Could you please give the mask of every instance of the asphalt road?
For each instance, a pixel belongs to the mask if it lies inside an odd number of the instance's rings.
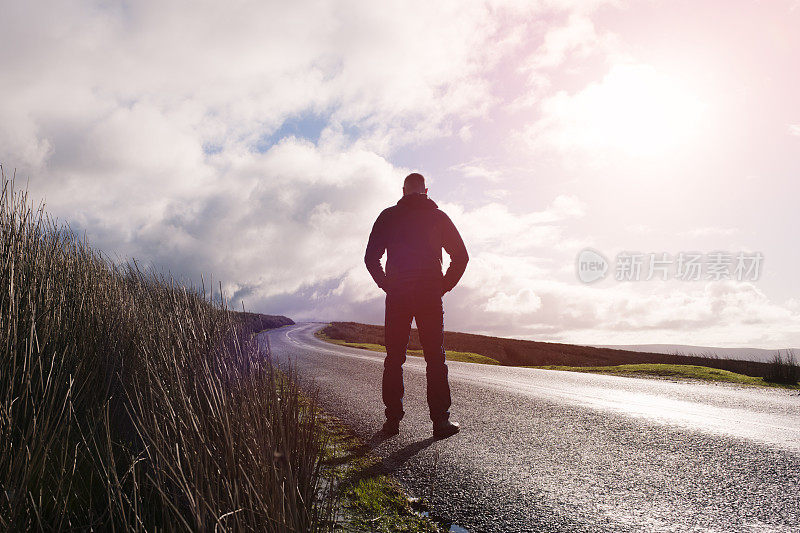
[[[443,441],[433,441],[425,397],[424,359],[410,356],[405,365],[405,415],[399,435],[382,441],[374,437],[384,420],[380,391],[383,354],[333,345],[313,336],[322,323],[302,323],[266,333],[274,359],[291,364],[317,388],[325,408],[348,423],[383,460],[381,470],[392,474],[412,496],[429,499],[432,515],[470,531],[800,531],[800,396],[797,391],[679,382],[448,362],[453,402],[451,419],[462,423],[461,433]]]

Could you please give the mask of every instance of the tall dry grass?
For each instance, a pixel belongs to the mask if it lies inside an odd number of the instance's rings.
[[[789,350],[785,355],[780,351],[776,351],[772,359],[769,363],[768,371],[764,379],[775,383],[792,384],[797,384],[800,379],[800,367],[793,351]]]
[[[143,271],[134,263],[114,265],[39,208],[31,208],[25,192],[16,192],[3,174],[0,207],[0,347],[0,530],[195,530],[320,531],[329,525],[332,502],[322,495],[325,482],[321,468],[324,447],[312,400],[303,399],[290,377],[276,371],[258,350],[252,337],[253,318],[228,310],[223,299],[183,286],[152,271]]]

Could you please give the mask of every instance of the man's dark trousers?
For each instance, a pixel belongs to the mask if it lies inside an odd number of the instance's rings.
[[[387,290],[385,313],[385,341],[387,354],[385,360],[382,387],[382,393],[387,419],[401,420],[404,415],[402,399],[404,394],[403,375],[402,366],[406,359],[406,352],[410,337],[412,319],[415,318],[426,363],[427,399],[431,421],[442,422],[448,420],[451,403],[448,375],[443,346],[443,321],[444,315],[442,297],[442,281],[436,281],[401,284]]]

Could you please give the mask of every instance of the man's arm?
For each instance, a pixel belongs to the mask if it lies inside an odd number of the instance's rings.
[[[442,232],[443,242],[443,247],[450,257],[450,264],[444,276],[443,292],[447,292],[453,289],[457,284],[461,278],[466,268],[469,259],[467,251],[460,234],[451,220],[445,213]]]
[[[378,286],[385,291],[386,289],[386,275],[381,265],[380,260],[386,249],[386,231],[385,227],[386,223],[385,216],[382,212],[375,222],[369,237],[364,259],[367,269]]]

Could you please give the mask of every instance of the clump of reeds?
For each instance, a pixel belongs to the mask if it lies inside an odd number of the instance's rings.
[[[30,206],[25,192],[16,192],[3,174],[0,204],[0,439],[0,530],[208,530],[313,531],[327,527],[332,503],[321,497],[323,447],[313,401],[302,398],[292,378],[272,368],[268,358],[258,352],[251,330],[258,320],[230,311],[220,297],[215,304],[202,291],[182,286],[152,271],[142,271],[135,263],[113,264],[43,212]]]
[[[797,384],[800,377],[800,369],[793,352],[789,350],[785,355],[780,351],[777,350],[769,364],[768,370],[764,378],[767,381],[785,384]]]

